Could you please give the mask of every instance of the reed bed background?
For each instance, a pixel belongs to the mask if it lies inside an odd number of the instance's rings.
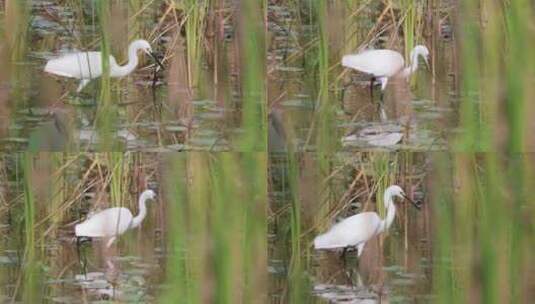
[[[406,257],[403,267],[411,270],[416,260],[424,256],[432,266],[424,273],[430,284],[413,293],[426,293],[434,303],[480,302],[489,303],[528,302],[534,296],[533,259],[533,179],[535,138],[532,133],[534,57],[530,52],[534,40],[533,5],[530,1],[433,0],[421,1],[170,1],[57,1],[64,11],[46,10],[30,1],[0,1],[0,130],[1,144],[0,195],[5,267],[1,270],[2,294],[9,299],[33,303],[58,296],[78,294],[79,287],[46,283],[48,278],[74,278],[79,272],[75,249],[69,241],[73,223],[102,202],[135,207],[135,194],[149,186],[158,186],[159,202],[151,206],[150,230],[132,233],[119,243],[118,252],[141,252],[165,267],[165,271],[149,275],[151,283],[162,287],[162,292],[148,291],[149,300],[167,302],[249,302],[308,303],[316,299],[311,292],[316,280],[324,277],[328,267],[317,267],[311,244],[314,235],[326,229],[336,217],[366,210],[382,210],[381,196],[374,195],[396,182],[424,201],[424,214],[403,209],[395,231],[370,249],[380,260],[369,264],[383,266]],[[414,44],[426,44],[431,50],[431,68],[412,77],[409,90],[421,99],[453,108],[454,116],[440,135],[448,143],[442,151],[386,153],[343,149],[340,139],[347,130],[343,125],[357,122],[362,112],[375,106],[367,102],[350,109],[348,93],[352,75],[339,66],[341,55],[371,46],[397,49],[407,57]],[[63,46],[85,50],[100,49],[104,55],[114,54],[121,63],[125,60],[124,50],[129,41],[142,37],[150,41],[169,69],[160,73],[143,67],[136,76],[117,81],[105,76],[89,85],[90,97],[73,98],[65,94],[74,84],[61,84],[40,72],[46,59]],[[160,151],[169,146],[193,149],[203,129],[221,131],[204,149],[213,150],[224,141],[223,149],[244,152],[163,154],[126,153],[113,135],[126,123],[151,123],[151,130],[127,126],[154,144],[145,148]],[[72,136],[86,114],[101,138],[95,148],[103,154],[86,153]],[[195,102],[212,100],[223,118],[199,126]],[[20,115],[38,108],[46,108],[46,122],[27,129],[19,126]],[[41,17],[63,29],[43,34],[35,24]],[[283,275],[268,275],[272,258],[282,260]],[[282,104],[299,99],[307,110],[290,111]],[[412,95],[395,92],[387,92],[387,100],[413,99]],[[411,247],[420,237],[429,241],[425,249]],[[30,147],[37,151],[61,151],[57,153],[14,153]],[[88,258],[102,264],[106,257],[96,254]],[[277,39],[283,34],[288,38],[281,50]],[[298,72],[298,85],[289,79]],[[68,23],[61,20],[64,13],[71,16]],[[96,99],[97,108],[85,103]],[[180,132],[169,131],[169,124]]]

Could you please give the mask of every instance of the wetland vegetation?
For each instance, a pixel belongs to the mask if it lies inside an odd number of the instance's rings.
[[[522,0],[424,0],[267,1],[196,0],[5,0],[0,5],[0,302],[14,303],[530,303],[535,295],[533,259],[535,216],[535,174],[533,113],[535,57],[530,50],[535,37],[533,2]],[[400,185],[410,197],[423,203],[420,211],[397,201],[397,217],[387,232],[369,241],[360,259],[350,251],[343,261],[337,252],[313,250],[313,239],[339,220],[367,210],[385,214],[382,192],[391,184]],[[119,64],[127,62],[127,46],[135,39],[146,39],[165,68],[160,69],[142,52],[139,66],[131,75],[118,79],[109,76],[107,59],[101,62],[105,72],[77,94],[78,80],[44,73],[46,61],[74,51],[100,51],[104,59],[113,54]],[[382,97],[380,87],[370,87],[370,75],[342,67],[341,57],[371,49],[390,49],[400,52],[407,62],[415,45],[425,45],[429,50],[429,66],[422,65],[408,80],[390,79]],[[137,213],[137,196],[147,188],[158,193],[142,225],[123,234],[109,249],[97,238],[78,247],[73,226],[100,210],[121,205]]]

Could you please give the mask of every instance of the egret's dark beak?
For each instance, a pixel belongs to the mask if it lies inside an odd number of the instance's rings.
[[[160,60],[157,57],[152,51],[148,51],[148,49],[146,52],[149,56],[153,58],[153,59],[163,71],[164,67]]]
[[[428,61],[428,57],[424,57],[424,61],[429,71],[431,69]]]
[[[417,202],[414,201],[404,194],[401,194],[403,197],[404,198],[409,201],[409,202],[413,204],[413,206],[417,208],[419,211],[421,208],[421,202],[417,201]]]

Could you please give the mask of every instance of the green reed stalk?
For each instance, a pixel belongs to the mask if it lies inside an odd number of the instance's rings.
[[[507,121],[507,126],[509,130],[508,147],[508,151],[516,153],[525,151],[525,131],[527,126],[526,121],[527,105],[524,100],[532,97],[525,94],[530,93],[527,88],[531,87],[531,80],[535,73],[533,69],[534,59],[531,50],[535,45],[531,42],[534,36],[531,29],[531,25],[527,20],[532,20],[533,16],[530,9],[526,9],[532,4],[528,1],[522,0],[517,0],[504,5],[507,25],[507,34],[509,45],[509,52],[506,61],[506,80],[508,100],[505,104]]]
[[[128,180],[129,172],[128,174],[129,164],[131,158],[130,154],[126,154],[122,152],[106,152],[107,165],[110,171],[111,176],[110,189],[111,201],[113,205],[120,205],[124,204],[125,196],[128,190]]]
[[[480,67],[480,78],[482,89],[479,90],[481,100],[486,102],[483,103],[481,118],[487,122],[488,129],[485,133],[488,137],[488,143],[489,147],[498,147],[498,141],[496,136],[492,136],[493,133],[498,134],[501,130],[500,116],[503,114],[500,104],[503,100],[502,95],[503,82],[502,75],[502,62],[504,39],[504,29],[506,25],[504,12],[499,3],[492,1],[481,2],[480,14],[487,17],[488,22],[486,26],[481,28],[481,37],[483,53],[482,58],[482,63]]]
[[[343,46],[339,54],[333,54],[339,56],[336,58],[342,58],[343,55],[353,53],[355,52],[359,44],[360,38],[359,31],[360,25],[357,18],[353,15],[360,5],[359,1],[348,0],[345,4],[346,7],[344,19],[344,34]],[[336,90],[335,100],[341,100],[344,102],[342,95],[345,91],[340,89],[344,81],[344,77],[337,76],[334,83]],[[361,16],[357,16],[361,18]]]
[[[242,89],[242,125],[244,132],[238,142],[240,151],[249,152],[262,152],[267,150],[267,102],[265,78],[265,61],[266,57],[264,25],[264,11],[266,8],[261,1],[242,1],[240,4],[240,43],[242,60],[240,68]]]
[[[471,17],[478,14],[477,5],[478,0],[471,0],[469,1],[464,1],[460,9],[460,20],[462,20],[461,52],[462,62],[461,70],[462,80],[462,94],[460,106],[460,118],[461,124],[466,131],[458,139],[458,149],[465,151],[476,151],[487,150],[489,147],[489,129],[487,123],[484,119],[484,103],[478,102],[478,95],[480,86],[479,61],[479,55],[478,48],[480,39],[479,24]]]
[[[267,265],[266,246],[266,199],[267,195],[266,180],[266,155],[261,153],[247,154],[226,153],[217,158],[217,162],[221,164],[221,174],[213,174],[214,184],[219,183],[222,187],[216,187],[214,201],[220,211],[213,214],[218,216],[214,229],[219,233],[214,233],[214,237],[221,251],[214,254],[225,259],[215,259],[214,262],[219,275],[218,282],[221,297],[217,296],[217,301],[229,303],[263,303],[267,298],[265,287],[266,276],[265,272],[258,272],[255,265]],[[247,188],[241,187],[241,183],[247,180]],[[233,203],[229,203],[228,197],[234,198]],[[218,234],[225,230],[226,237]],[[236,278],[235,273],[243,273],[240,277]],[[226,261],[230,265],[225,265]]]
[[[22,264],[23,280],[23,285],[22,298],[24,303],[36,303],[41,302],[42,295],[40,292],[41,281],[40,272],[40,268],[38,262],[38,255],[36,251],[36,230],[35,232],[36,208],[32,181],[33,161],[33,154],[25,153],[22,160],[23,162],[22,166],[24,169],[23,173],[24,177],[23,183],[24,195],[24,234],[25,238],[24,245],[24,260]]]
[[[437,227],[441,227],[436,232],[433,248],[435,255],[435,264],[436,270],[433,274],[433,283],[434,291],[437,295],[436,302],[440,304],[453,303],[462,303],[462,293],[465,291],[457,287],[462,285],[457,283],[456,274],[453,268],[454,232],[453,216],[452,183],[451,169],[450,166],[452,162],[450,154],[445,153],[440,153],[435,156],[436,172],[433,178],[437,182],[431,184],[432,188],[433,198],[432,203],[434,207],[433,214]]]
[[[505,276],[498,276],[496,284],[501,287],[504,283],[503,277],[508,277],[508,300],[512,303],[522,301],[531,290],[523,290],[523,284],[524,280],[518,274],[524,272],[529,260],[531,256],[530,252],[535,243],[532,237],[534,220],[526,221],[519,220],[525,217],[525,209],[529,208],[533,205],[529,194],[533,188],[533,161],[528,153],[522,154],[515,153],[510,156],[508,175],[500,175],[505,169],[501,166],[495,166],[494,170],[490,170],[493,180],[487,184],[502,185],[508,185],[512,194],[510,198],[510,204],[506,206],[503,202],[507,200],[502,191],[497,191],[501,188],[492,188],[488,196],[494,198],[496,204],[501,207],[494,210],[498,216],[508,216],[503,219],[505,229],[503,239],[503,244],[508,244],[509,248],[505,247],[501,247],[501,259],[497,261],[497,265],[506,264],[510,265]],[[496,161],[497,159],[496,154],[490,154],[488,157]],[[489,227],[494,224],[490,222],[488,230],[495,229]],[[502,290],[500,287],[496,290]]]
[[[397,173],[398,161],[397,154],[385,153],[379,152],[375,152],[370,154],[373,167],[374,180],[377,186],[375,190],[378,195],[376,195],[376,199],[377,209],[382,217],[384,217],[385,213],[383,197],[382,193],[391,185],[395,182],[395,177]]]
[[[301,207],[299,193],[299,169],[297,159],[296,161],[297,154],[291,152],[288,156],[288,170],[289,190],[292,196],[290,210],[290,242],[291,246],[290,259],[290,265],[288,273],[289,285],[289,298],[291,303],[303,303],[303,292],[305,288],[303,281],[303,270],[301,234]]]
[[[116,105],[112,104],[110,74],[110,65],[109,61],[110,51],[110,38],[109,34],[110,24],[110,2],[105,0],[98,0],[96,3],[98,20],[99,21],[101,40],[102,68],[103,73],[100,78],[100,85],[101,83],[99,98],[97,102],[98,106],[96,121],[99,137],[99,148],[104,151],[108,151],[112,149],[114,143],[113,139],[116,119],[118,114]]]
[[[330,155],[337,146],[336,136],[332,135],[337,133],[333,128],[334,124],[334,103],[329,98],[329,45],[326,19],[327,9],[326,2],[320,1],[314,5],[314,12],[317,19],[318,34],[319,38],[317,56],[318,54],[318,69],[317,73],[319,81],[319,86],[317,98],[318,110],[316,116],[318,122],[317,137],[317,147],[320,154],[320,165],[324,172],[329,172],[329,165],[325,160],[327,159],[326,155]]]
[[[333,171],[332,167],[331,158],[339,144],[339,140],[332,134],[337,134],[335,119],[335,111],[336,103],[332,102],[329,92],[329,36],[327,22],[328,7],[325,1],[314,2],[312,7],[316,22],[319,39],[317,46],[317,78],[319,81],[319,85],[317,93],[317,110],[315,113],[316,137],[316,143],[318,155],[317,161],[320,169],[321,176],[325,178]],[[329,179],[328,183],[325,187],[324,194],[321,214],[329,209],[329,202],[334,190],[331,184],[332,179]]]
[[[5,4],[5,31],[6,39],[10,52],[12,62],[20,62],[25,58],[27,51],[27,40],[29,32],[29,11],[32,5],[32,0],[27,0],[17,1],[11,0],[7,0]]]
[[[509,286],[502,287],[501,272],[506,269],[510,269],[512,265],[507,257],[511,253],[515,252],[517,248],[512,248],[509,253],[499,244],[505,244],[509,242],[507,239],[511,232],[511,212],[503,203],[506,199],[500,193],[502,188],[499,173],[502,169],[497,166],[497,160],[492,153],[484,155],[483,169],[475,178],[477,192],[473,193],[473,205],[480,207],[480,226],[479,237],[481,244],[481,254],[482,289],[481,291],[482,301],[486,303],[501,303],[510,296],[509,290]],[[474,220],[475,216],[473,216],[467,221]],[[474,167],[474,171],[478,170]],[[522,187],[521,183],[518,187]]]
[[[529,292],[522,283],[523,272],[528,266],[525,254],[533,243],[530,237],[530,228],[523,220],[523,210],[526,206],[526,188],[530,186],[525,177],[531,172],[530,164],[524,155],[518,154],[509,156],[506,160],[498,158],[496,153],[475,154],[471,152],[451,155],[441,154],[434,163],[437,168],[438,175],[434,178],[437,182],[433,192],[433,202],[437,229],[435,251],[437,269],[434,281],[439,303],[468,302],[475,296],[485,303],[520,302]],[[458,185],[458,190],[452,191],[454,183]],[[508,173],[504,165],[510,168]],[[454,172],[452,177],[449,172]]]
[[[206,185],[210,185],[210,170],[207,153],[190,153],[187,160],[188,170],[188,179],[191,179],[188,189],[187,216],[191,219],[188,223],[187,235],[189,235],[193,241],[188,241],[188,258],[187,262],[191,273],[189,277],[189,285],[191,289],[191,300],[194,304],[203,298],[203,287],[205,282],[209,279],[207,270],[211,264],[208,255],[209,226],[208,219],[208,210],[211,210],[210,201],[210,197],[211,191],[207,191]]]
[[[52,190],[50,199],[51,203],[50,202],[49,208],[46,208],[48,213],[53,213],[51,219],[51,227],[54,235],[60,225],[64,215],[58,212],[57,211],[63,202],[64,202],[67,195],[67,184],[65,180],[65,175],[63,172],[58,174],[54,179],[50,181]],[[59,170],[64,163],[64,157],[63,153],[50,153],[51,168],[51,172],[54,174],[58,173],[57,170]]]
[[[439,268],[437,282],[440,298],[447,302],[465,302],[476,296],[486,303],[520,302],[531,293],[522,282],[527,279],[524,273],[530,262],[527,252],[534,242],[530,239],[532,220],[522,220],[531,183],[532,166],[523,153],[530,138],[526,131],[528,123],[527,115],[533,107],[527,102],[533,94],[531,83],[534,73],[534,58],[528,51],[532,48],[533,34],[531,28],[532,13],[529,2],[521,0],[499,3],[472,0],[462,2],[459,19],[462,26],[460,46],[462,59],[461,70],[463,88],[460,109],[461,125],[464,131],[458,138],[457,149],[469,152],[465,155],[455,156],[454,169],[460,179],[460,191],[451,199],[453,212],[448,224],[452,231],[439,234],[438,258],[451,257],[452,266]],[[446,224],[445,214],[436,214],[439,223]],[[472,153],[478,151],[491,151],[483,154]],[[502,115],[505,109],[505,121]]]
[[[7,0],[5,3],[4,28],[5,46],[7,47],[10,61],[8,65],[3,68],[8,70],[11,77],[10,82],[14,84],[11,93],[11,100],[13,100],[15,105],[21,106],[25,104],[25,92],[28,88],[28,74],[24,65],[19,64],[26,60],[28,48],[27,42],[29,34],[29,14],[32,3],[30,0]]]
[[[169,163],[169,171],[165,171],[165,195],[169,201],[169,212],[168,243],[169,257],[167,263],[167,281],[173,288],[164,293],[160,299],[162,303],[194,303],[192,294],[194,291],[190,284],[191,278],[191,273],[188,262],[188,243],[189,239],[186,219],[188,219],[187,208],[188,195],[187,186],[188,179],[187,174],[186,153],[172,153],[166,161]]]
[[[476,170],[478,164],[473,154],[467,153],[453,157],[453,165],[455,169],[455,178],[459,179],[461,186],[458,196],[453,198],[453,202],[454,208],[452,208],[453,222],[458,224],[452,225],[455,229],[451,232],[453,235],[453,241],[451,246],[457,250],[452,250],[451,261],[450,267],[459,266],[462,267],[453,269],[458,285],[466,287],[462,289],[458,292],[458,296],[468,297],[473,283],[471,279],[471,272],[467,271],[471,266],[471,261],[474,257],[469,254],[463,254],[463,252],[476,252],[478,249],[471,245],[479,236],[472,232],[472,225],[481,220],[477,214],[481,211],[487,213],[489,201],[485,201],[485,205],[479,207],[479,202],[477,198],[481,193],[481,182],[479,174]],[[491,265],[486,273],[493,274],[493,266]],[[488,246],[483,246],[482,249],[488,248]],[[489,259],[491,255],[484,256]],[[489,218],[485,216],[482,218]]]
[[[100,51],[102,55],[102,70],[103,72],[100,78],[101,87],[100,96],[100,105],[107,106],[111,104],[111,95],[110,70],[109,72],[110,66],[109,57],[111,53],[110,40],[109,31],[108,33],[110,18],[110,5],[108,1],[99,0],[97,3],[97,14],[99,22],[101,39],[100,44]]]
[[[263,303],[266,299],[265,283],[266,274],[258,270],[258,266],[267,264],[265,237],[266,233],[266,219],[265,214],[267,190],[265,180],[265,155],[224,153],[216,155],[198,152],[185,155],[172,155],[172,161],[175,165],[168,175],[168,195],[177,202],[173,206],[170,241],[169,284],[182,285],[162,297],[166,302],[195,303],[203,302],[228,303]],[[211,290],[206,290],[208,282]]]
[[[145,1],[141,0],[129,0],[128,13],[129,18],[128,27],[129,33],[129,37],[145,37],[144,30],[144,19],[139,17],[131,19],[134,14],[138,14],[144,6]]]
[[[257,271],[257,265],[267,265],[267,245],[266,241],[267,229],[267,199],[268,195],[267,182],[267,154],[265,153],[250,153],[240,154],[241,158],[235,165],[237,168],[241,167],[243,171],[241,180],[236,181],[235,187],[241,190],[241,184],[246,181],[248,185],[242,197],[245,219],[244,241],[242,249],[244,258],[241,266],[244,270],[243,281],[244,282],[242,303],[264,303],[267,298],[266,284],[267,280],[267,273]],[[232,171],[228,171],[229,176],[230,175]]]
[[[410,53],[414,46],[415,24],[416,15],[415,2],[408,0],[403,0],[402,3],[405,12],[404,14],[403,27],[405,52],[404,53],[406,61],[407,59],[408,61]]]
[[[209,0],[184,0],[182,3],[184,10],[186,21],[185,25],[187,53],[188,73],[188,79],[190,88],[196,88],[199,86],[202,58],[202,50],[204,41],[204,37],[206,25],[206,17],[210,2]]]
[[[422,17],[425,2],[420,1],[402,0],[402,6],[405,12],[403,21],[404,47],[404,56],[407,63],[410,59],[410,54],[416,44],[418,40],[423,40],[422,34],[424,19],[423,15]]]
[[[355,17],[351,18],[360,5],[358,1],[347,0],[345,4],[346,8],[344,27],[345,36],[343,45],[342,54],[347,54],[355,52],[356,48],[358,47],[359,39],[358,31],[359,25]]]
[[[240,250],[233,250],[233,241],[239,240],[239,231],[244,217],[240,215],[243,208],[241,199],[227,201],[226,198],[233,197],[238,198],[240,197],[236,190],[232,185],[233,179],[226,176],[230,172],[238,172],[234,170],[239,168],[224,168],[233,166],[233,160],[228,158],[226,154],[211,162],[212,173],[211,178],[213,207],[210,216],[213,223],[214,251],[214,258],[213,263],[214,267],[215,277],[214,297],[218,303],[232,303],[240,299],[233,296],[233,291],[239,290],[240,286],[234,286],[237,280],[233,275],[233,270],[238,267],[239,260],[242,256]],[[228,169],[232,170],[227,172]]]

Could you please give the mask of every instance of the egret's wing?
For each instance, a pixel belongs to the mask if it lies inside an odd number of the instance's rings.
[[[101,52],[77,52],[75,53],[69,53],[58,58],[49,60],[46,65],[44,70],[46,72],[66,77],[81,79],[92,79],[98,77],[102,74],[102,69]]]
[[[115,208],[110,208],[94,214],[83,222],[75,226],[75,232],[77,236],[100,237],[108,237],[124,233],[130,226],[133,218],[131,212],[127,208],[121,207],[117,207]]]
[[[398,73],[404,66],[404,60],[402,55],[395,51],[383,49],[385,50],[370,50],[362,52],[358,54],[342,56],[342,66],[350,68],[366,73],[371,74],[377,77],[385,76],[390,77]]]
[[[365,212],[347,218],[336,224],[327,232],[315,238],[314,243],[316,249],[329,249],[352,246],[355,246],[363,242],[365,242],[375,235],[378,229],[381,224],[381,220],[375,212]]]

